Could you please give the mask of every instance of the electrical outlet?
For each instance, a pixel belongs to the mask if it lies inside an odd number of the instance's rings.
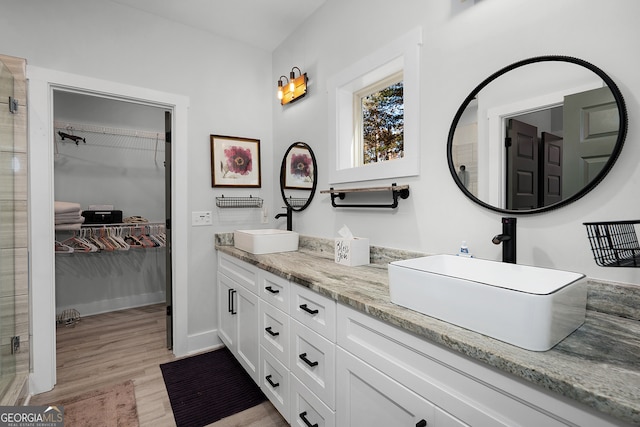
[[[212,211],[193,211],[192,214],[192,226],[201,226],[212,225]]]

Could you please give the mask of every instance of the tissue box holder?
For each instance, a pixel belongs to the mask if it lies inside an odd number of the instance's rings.
[[[334,251],[335,257],[335,262],[339,264],[350,266],[366,265],[370,263],[370,259],[369,238],[356,238],[351,239],[336,238]]]

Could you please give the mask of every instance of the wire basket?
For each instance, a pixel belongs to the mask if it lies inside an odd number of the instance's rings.
[[[640,224],[640,220],[634,220],[630,221],[622,221],[600,222],[584,223],[587,229],[587,233],[596,264],[605,267],[640,267],[640,246],[637,238],[636,227]]]
[[[247,197],[226,197],[223,195],[216,198],[216,206],[222,208],[261,208],[263,204],[263,199],[256,197],[251,196]]]

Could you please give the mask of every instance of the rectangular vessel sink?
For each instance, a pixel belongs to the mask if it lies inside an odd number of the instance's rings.
[[[234,246],[237,248],[253,254],[264,254],[282,252],[294,251],[298,250],[299,236],[298,232],[276,229],[257,229],[255,230],[238,230],[234,231]]]
[[[547,351],[583,324],[586,312],[587,280],[583,274],[557,270],[447,255],[436,255],[390,263],[388,270],[391,301],[396,304],[528,350]]]

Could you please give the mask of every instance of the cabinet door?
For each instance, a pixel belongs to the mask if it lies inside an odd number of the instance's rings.
[[[225,345],[235,354],[236,338],[237,334],[235,308],[234,310],[236,297],[235,293],[238,286],[223,274],[218,274],[218,335]]]
[[[374,368],[338,347],[337,351],[337,391],[338,395],[336,411],[337,425],[351,427],[365,426],[372,427],[403,426],[440,426],[435,421],[435,406]]]
[[[235,306],[233,307],[237,313],[237,352],[236,356],[247,372],[249,373],[256,383],[258,383],[259,359],[259,337],[258,332],[259,314],[258,297],[241,286],[237,286],[234,301]]]

